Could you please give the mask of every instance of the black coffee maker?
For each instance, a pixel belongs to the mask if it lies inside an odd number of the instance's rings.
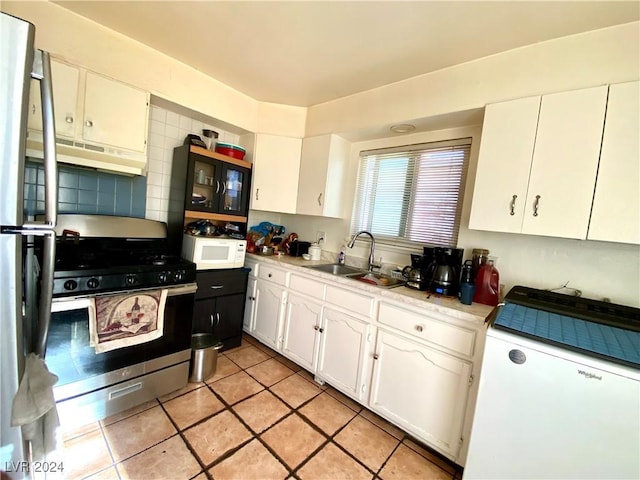
[[[446,296],[457,296],[459,291],[460,276],[464,249],[441,247],[434,247],[435,266],[429,288],[430,292]]]
[[[407,280],[406,285],[407,287],[419,290],[426,291],[433,276],[433,272],[435,268],[434,255],[429,255],[411,254],[411,266],[406,266],[403,270],[403,275]]]

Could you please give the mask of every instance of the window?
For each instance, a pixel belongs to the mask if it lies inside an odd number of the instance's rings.
[[[371,231],[381,243],[410,247],[415,243],[456,246],[460,222],[463,193],[470,151],[471,138],[431,143],[364,151],[361,152],[356,196],[351,226],[352,235],[361,230]]]

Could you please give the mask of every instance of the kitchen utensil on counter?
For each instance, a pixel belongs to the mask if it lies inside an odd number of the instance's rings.
[[[447,296],[453,296],[457,297],[459,289],[460,279],[460,273],[464,249],[441,247],[435,247],[435,269],[430,284],[429,289],[431,292]]]
[[[298,257],[303,255],[309,253],[310,242],[304,241],[295,240],[290,243],[290,255],[293,256]]]
[[[318,244],[314,243],[309,247],[308,252],[311,256],[311,260],[317,261],[321,259],[321,255],[322,251]]]
[[[203,139],[207,149],[214,152],[219,135],[217,131],[206,129],[202,130],[203,135]]]

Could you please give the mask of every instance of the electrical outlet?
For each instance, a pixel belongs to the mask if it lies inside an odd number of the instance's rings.
[[[318,243],[323,242],[321,243],[326,243],[326,236],[324,231],[317,231],[316,234],[316,242]]]

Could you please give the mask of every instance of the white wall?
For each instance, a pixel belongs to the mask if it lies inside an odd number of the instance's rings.
[[[343,134],[430,117],[480,108],[490,103],[533,95],[581,88],[602,84],[626,82],[640,78],[640,22],[631,23],[539,43],[494,55],[318,105],[309,108],[307,116],[306,136],[334,133]]]
[[[303,137],[307,109],[260,102],[160,52],[49,2],[19,2],[1,1],[0,10],[29,21],[36,26],[36,46],[52,53],[68,62],[119,80],[147,91],[157,96],[215,119],[219,119],[236,127],[235,133],[258,132]]]

